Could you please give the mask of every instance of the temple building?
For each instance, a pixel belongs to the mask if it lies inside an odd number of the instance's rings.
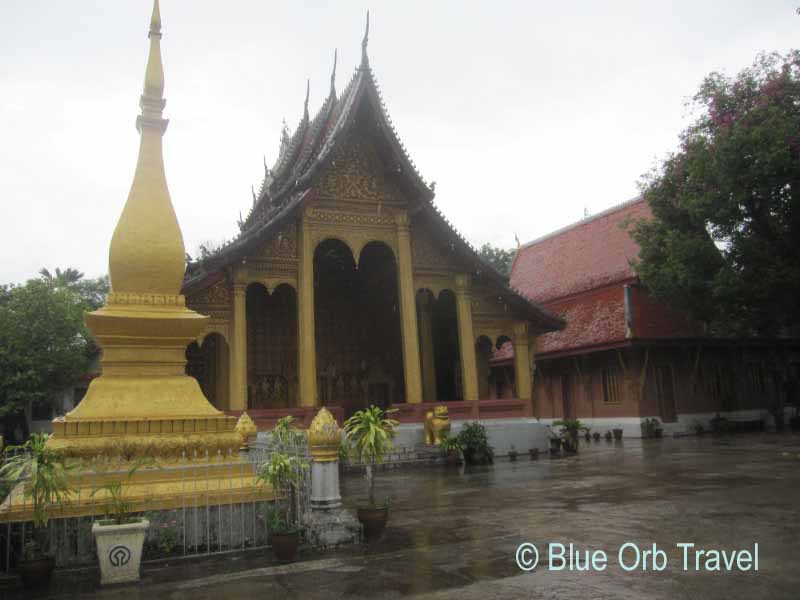
[[[512,265],[511,284],[568,322],[566,328],[538,337],[535,348],[534,415],[544,422],[565,417],[577,418],[599,433],[621,427],[627,436],[640,437],[642,419],[657,418],[667,433],[694,433],[699,425],[708,430],[711,419],[719,414],[742,427],[772,425],[776,416],[791,417],[800,401],[800,342],[796,339],[739,339],[710,337],[680,313],[653,298],[638,279],[630,263],[638,258],[639,248],[625,225],[653,217],[644,198],[636,198],[521,246]],[[496,352],[490,361],[495,372],[514,361],[514,349],[508,346]]]
[[[190,308],[211,317],[200,340],[187,349],[187,372],[195,376],[213,405],[232,414],[246,410],[262,428],[288,413],[307,423],[317,406],[328,406],[339,418],[371,404],[397,407],[400,420],[419,422],[428,403],[448,401],[453,417],[531,416],[532,346],[537,335],[563,328],[565,323],[508,286],[506,279],[480,258],[434,205],[434,186],[423,181],[392,125],[368,59],[368,22],[360,64],[342,93],[336,93],[335,62],[328,96],[314,116],[309,113],[308,93],[299,125],[293,134],[283,133],[277,162],[265,168],[264,179],[236,239],[188,268],[182,291]],[[493,350],[511,341],[516,351],[512,367],[515,383],[499,400],[489,363]]]

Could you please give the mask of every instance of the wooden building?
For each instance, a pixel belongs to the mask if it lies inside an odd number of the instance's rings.
[[[198,378],[206,395],[217,407],[235,413],[246,409],[261,427],[268,427],[279,415],[292,414],[306,422],[319,404],[334,407],[334,413],[342,417],[370,404],[397,407],[400,421],[418,421],[434,402],[448,401],[452,418],[531,415],[531,346],[538,335],[564,327],[564,322],[510,288],[504,278],[480,258],[433,204],[434,188],[422,179],[393,128],[369,62],[365,33],[360,64],[341,95],[335,89],[335,65],[328,96],[315,116],[309,114],[308,95],[297,131],[284,134],[276,164],[265,168],[264,180],[236,240],[190,267],[183,289],[189,307],[212,318],[201,340],[188,348],[188,370]],[[517,351],[512,366],[519,384],[506,399],[490,399],[489,364],[492,349],[511,339]]]
[[[640,422],[646,418],[658,418],[667,432],[693,432],[698,424],[708,429],[710,419],[719,414],[733,421],[773,423],[774,415],[782,414],[788,405],[797,401],[797,380],[800,361],[800,342],[796,340],[723,339],[707,337],[682,314],[655,300],[639,282],[630,264],[638,255],[638,247],[625,227],[628,222],[650,218],[649,206],[640,197],[522,246],[514,259],[510,285],[566,320],[567,328],[538,337],[535,352],[534,415],[544,420],[575,416],[600,432],[621,426],[627,435],[640,436]],[[494,372],[513,359],[513,351],[495,355]]]

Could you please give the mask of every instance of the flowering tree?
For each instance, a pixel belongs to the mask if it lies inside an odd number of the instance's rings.
[[[631,233],[642,249],[635,267],[643,283],[658,297],[683,310],[716,334],[777,335],[800,332],[800,123],[800,50],[783,55],[760,54],[753,65],[732,78],[715,72],[707,76],[693,100],[699,116],[681,135],[681,147],[643,180],[642,191],[653,212],[654,220],[637,222]]]

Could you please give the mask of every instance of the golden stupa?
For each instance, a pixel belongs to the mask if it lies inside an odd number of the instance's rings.
[[[127,484],[126,494],[138,509],[172,508],[193,502],[186,490],[207,489],[217,503],[234,503],[247,499],[272,497],[269,489],[255,484],[252,466],[238,456],[243,437],[236,430],[236,419],[214,408],[204,396],[197,381],[185,373],[185,347],[199,336],[209,318],[187,308],[180,290],[183,281],[185,252],[182,235],[168,191],[162,157],[162,140],[168,121],[162,117],[164,106],[164,76],[160,50],[161,22],[158,0],[154,1],[149,34],[150,48],[137,125],[141,138],[137,165],[131,189],[113,235],[109,253],[110,292],[102,309],[86,314],[86,324],[103,350],[102,375],[92,382],[83,401],[66,416],[55,419],[48,446],[81,465],[103,462],[107,474],[100,476],[87,467],[81,467],[76,496],[65,509],[66,514],[88,514],[96,502],[91,493],[100,480],[120,475],[133,461],[148,460],[150,465],[138,470]],[[0,520],[21,520],[30,509],[18,488],[0,510]]]

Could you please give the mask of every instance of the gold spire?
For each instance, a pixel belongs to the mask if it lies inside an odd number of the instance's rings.
[[[161,117],[166,102],[163,98],[164,77],[160,51],[161,25],[159,2],[155,0],[149,30],[150,47],[143,92],[140,100],[141,114],[137,119],[137,127],[141,135],[139,155],[134,178],[128,198],[113,235],[109,255],[109,269],[112,291],[116,293],[159,294],[174,296],[178,294],[183,280],[185,251],[182,236],[170,198],[163,166],[162,137],[168,122]]]

